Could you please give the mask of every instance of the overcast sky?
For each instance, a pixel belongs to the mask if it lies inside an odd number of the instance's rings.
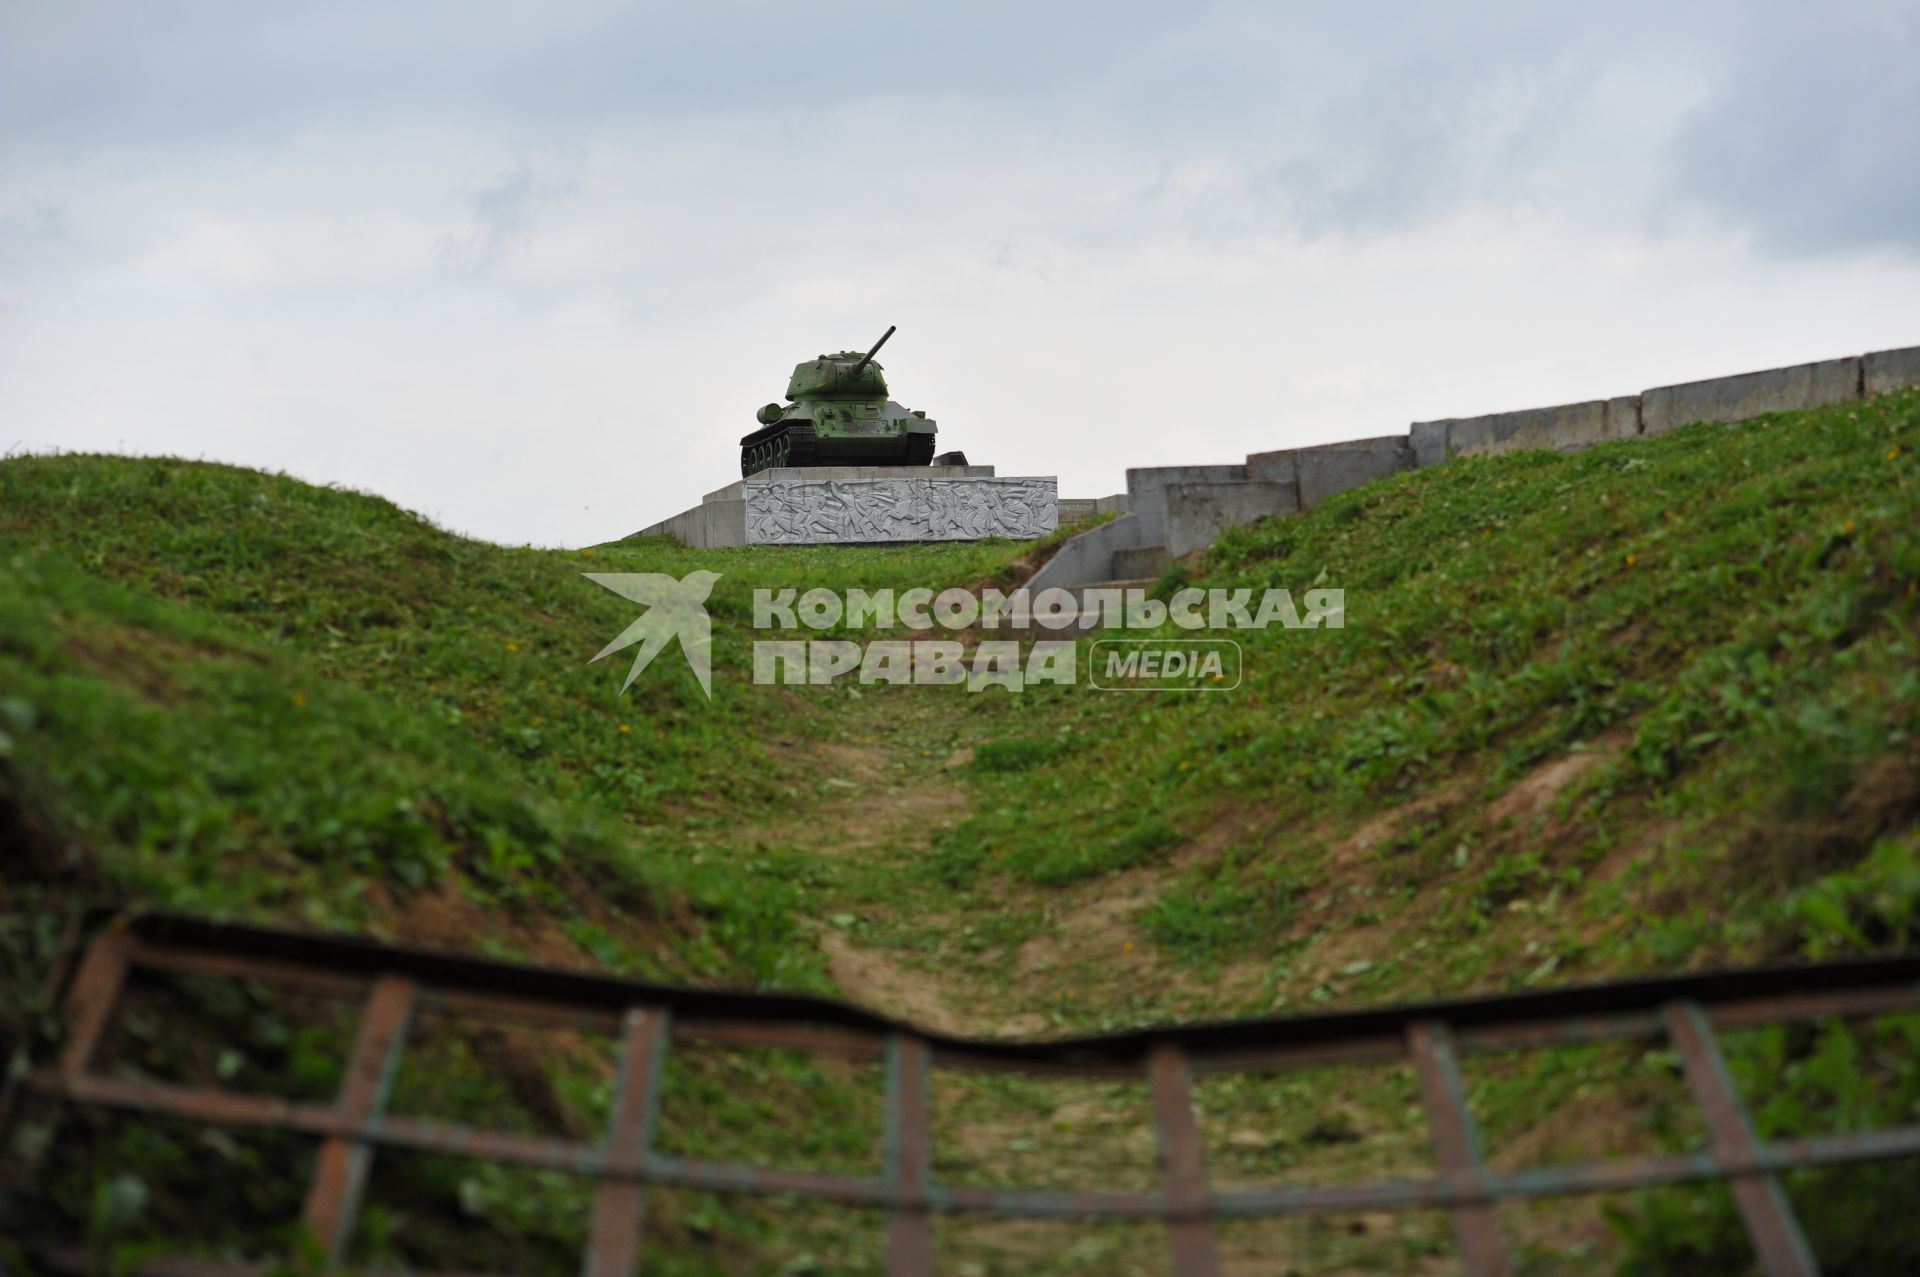
[[[376,491],[459,531],[503,542],[572,545],[611,539],[675,512],[737,476],[737,442],[798,360],[900,329],[883,359],[896,398],[940,421],[940,443],[1009,474],[1058,474],[1064,496],[1120,491],[1126,466],[1237,461],[1249,451],[1401,431],[1412,421],[1628,393],[1655,384],[1920,342],[1920,1],[1552,4],[745,3],[66,3],[0,0],[0,451],[94,450],[203,456]]]

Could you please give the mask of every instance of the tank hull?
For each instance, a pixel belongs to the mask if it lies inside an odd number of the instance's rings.
[[[890,404],[793,404],[785,415],[740,439],[742,477],[770,468],[834,465],[922,466],[930,463],[935,450],[936,422]]]

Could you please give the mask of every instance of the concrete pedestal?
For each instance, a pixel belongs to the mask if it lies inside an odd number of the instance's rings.
[[[781,468],[764,471],[707,494],[701,505],[644,529],[638,535],[671,535],[692,548],[759,544],[858,544],[1036,538],[1058,527],[1057,483],[1053,477],[996,477],[991,466],[958,467],[847,467]]]

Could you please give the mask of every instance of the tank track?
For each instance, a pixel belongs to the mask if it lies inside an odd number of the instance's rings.
[[[765,469],[779,467],[806,467],[816,465],[816,434],[813,426],[806,422],[789,422],[749,437],[741,448],[741,473],[744,478]],[[928,434],[907,435],[905,453],[898,463],[907,466],[929,466],[934,454],[935,436]],[[877,458],[867,464],[887,464],[886,460]]]
[[[765,469],[782,466],[803,467],[815,464],[816,438],[814,427],[807,422],[791,422],[760,439],[742,445],[741,470],[743,478]]]

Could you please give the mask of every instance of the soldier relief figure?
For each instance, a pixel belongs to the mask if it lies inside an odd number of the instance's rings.
[[[775,478],[746,487],[748,543],[799,544],[982,539],[992,537],[1023,539],[1044,535],[1054,529],[1055,492],[1051,481],[1021,478],[950,479],[905,477],[843,481]]]

